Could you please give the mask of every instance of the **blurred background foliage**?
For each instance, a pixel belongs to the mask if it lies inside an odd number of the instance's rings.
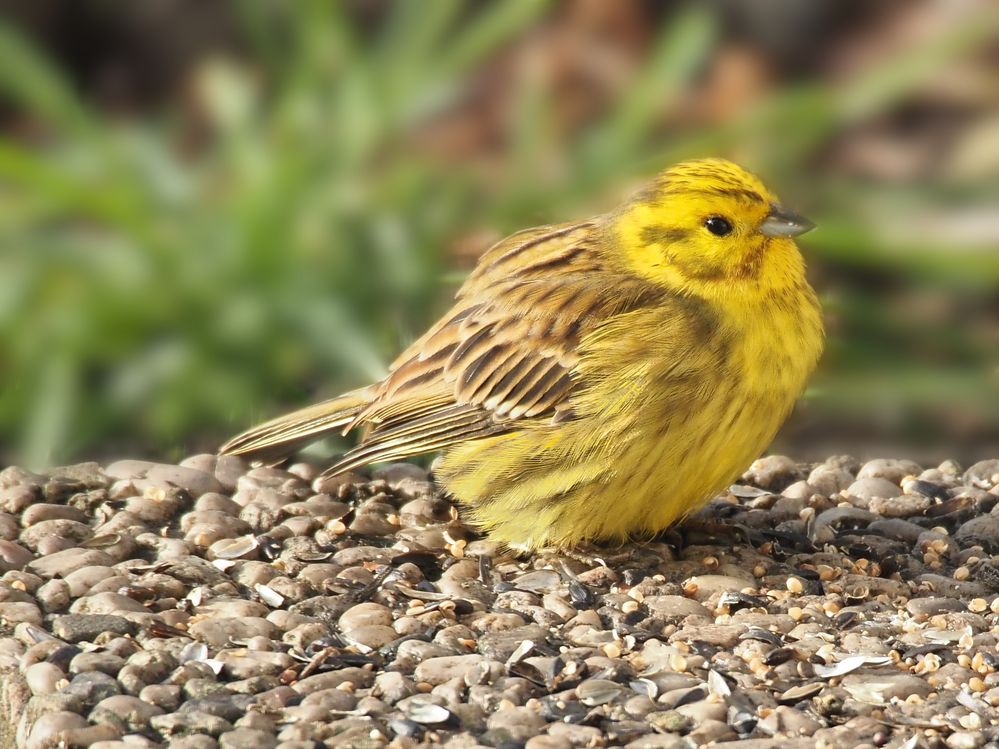
[[[830,451],[970,458],[999,452],[999,7],[991,0],[707,0],[700,2],[462,0],[267,0],[238,2],[1,0],[0,18],[0,457],[33,465],[122,453],[173,458],[207,448],[251,422],[379,376],[394,353],[442,312],[461,277],[490,243],[519,228],[608,210],[661,167],[686,156],[724,155],[748,165],[820,225],[803,243],[827,312],[830,340],[823,368],[777,447],[802,458]]]

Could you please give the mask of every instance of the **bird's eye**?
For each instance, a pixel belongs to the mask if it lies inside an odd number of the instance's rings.
[[[720,216],[711,216],[705,220],[704,226],[713,234],[720,237],[728,235],[733,229],[732,224],[726,219]]]

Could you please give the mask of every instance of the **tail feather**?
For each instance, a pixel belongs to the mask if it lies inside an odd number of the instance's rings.
[[[370,388],[361,388],[333,399],[309,406],[258,425],[232,438],[219,448],[219,454],[240,455],[259,462],[274,462],[289,455],[325,434],[347,427],[362,409],[371,402]]]

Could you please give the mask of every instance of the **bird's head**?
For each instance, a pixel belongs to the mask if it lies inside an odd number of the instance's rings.
[[[612,245],[621,248],[630,271],[668,287],[708,296],[731,292],[737,285],[754,285],[764,290],[800,283],[804,267],[793,238],[813,228],[813,223],[786,209],[755,175],[723,159],[700,159],[680,163],[662,172],[653,183],[610,216],[609,228],[613,235]]]

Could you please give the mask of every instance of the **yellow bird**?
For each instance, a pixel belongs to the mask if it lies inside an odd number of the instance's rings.
[[[799,396],[822,351],[821,310],[793,238],[813,227],[809,221],[783,208],[757,177],[727,160],[708,159],[683,162],[663,171],[646,189],[612,212],[591,219],[526,229],[489,248],[458,292],[453,308],[402,353],[382,381],[265,423],[230,440],[220,451],[270,461],[330,432],[363,429],[363,439],[325,473],[334,474],[369,463],[442,450],[434,475],[441,488],[459,501],[490,536],[514,548],[568,547],[586,540],[616,540],[657,532],[694,510],[727,485],[767,447]]]

